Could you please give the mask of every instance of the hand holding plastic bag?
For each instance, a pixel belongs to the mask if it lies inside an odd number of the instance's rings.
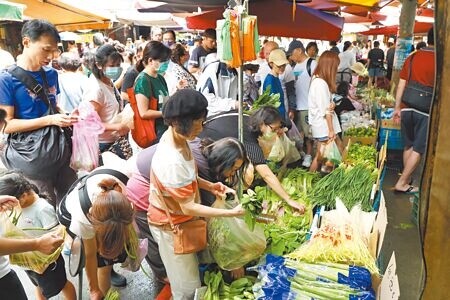
[[[53,263],[57,260],[61,253],[63,244],[52,253],[48,255],[38,251],[31,251],[19,253],[16,253],[9,255],[9,259],[10,263],[35,272],[41,274]],[[23,239],[27,239],[39,237],[50,232],[55,235],[64,239],[65,231],[65,226],[59,225],[49,230],[44,229],[40,230],[36,229],[32,230],[22,230],[14,225],[6,213],[0,213],[0,226],[4,232],[3,236],[6,238]]]
[[[71,168],[77,171],[81,170],[88,171],[88,172],[98,167],[99,161],[99,148],[98,135],[104,132],[105,129],[97,113],[89,102],[82,102],[78,108],[79,116],[78,122],[74,124],[73,128],[72,145]]]
[[[207,228],[208,232],[208,242],[211,253],[219,267],[226,270],[233,270],[241,267],[253,260],[261,256],[266,247],[266,241],[263,228],[258,224],[252,232],[242,218],[236,217],[215,217],[208,220]],[[232,204],[217,200],[213,207],[231,208]]]
[[[329,173],[339,166],[339,165],[342,161],[342,156],[337,145],[335,141],[334,140],[330,142],[329,142],[323,146],[323,150],[322,148],[321,151],[323,159],[322,167],[321,171],[325,173]]]

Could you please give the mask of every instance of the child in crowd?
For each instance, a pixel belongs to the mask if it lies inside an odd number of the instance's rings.
[[[17,228],[36,228],[51,229],[59,224],[57,218],[54,208],[40,195],[36,186],[28,181],[23,175],[10,171],[0,177],[0,195],[7,195],[16,197],[19,201],[22,212],[17,223]],[[36,299],[41,300],[48,299],[57,295],[62,292],[65,298],[71,300],[76,300],[76,295],[75,288],[71,282],[67,280],[65,268],[65,263],[61,254],[57,260],[46,269],[42,275],[30,270],[26,270],[26,272],[32,282],[36,287]]]
[[[271,94],[280,94],[280,101],[279,112],[283,119],[286,120],[286,111],[284,97],[284,93],[281,82],[279,76],[284,73],[286,66],[289,62],[284,51],[280,49],[275,49],[270,52],[269,59],[269,65],[272,69],[265,79],[263,85],[263,91],[266,91],[267,88],[269,88]]]

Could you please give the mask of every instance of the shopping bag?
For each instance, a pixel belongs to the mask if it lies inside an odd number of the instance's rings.
[[[337,167],[342,161],[342,156],[336,143],[334,140],[331,141],[323,145],[321,150],[322,156],[322,166],[321,171],[325,173],[329,173]]]
[[[105,129],[98,114],[90,103],[86,102],[82,102],[78,108],[79,114],[79,118],[78,122],[74,124],[73,128],[72,145],[73,149],[70,163],[70,167],[76,171],[83,170],[89,172],[99,166],[99,146],[98,135],[104,132]]]
[[[209,219],[207,224],[208,240],[208,246],[214,259],[221,269],[232,270],[242,267],[253,260],[261,256],[265,250],[266,246],[266,241],[263,228],[260,224],[255,225],[254,231],[251,231],[245,222],[242,217],[214,217]],[[212,206],[216,208],[232,208],[237,202],[232,203],[221,200],[217,200]]]
[[[48,255],[38,251],[32,251],[10,254],[9,257],[10,264],[16,265],[28,270],[31,270],[39,274],[41,274],[53,263],[57,260],[61,253],[63,244],[51,254]],[[48,230],[43,229],[39,230],[35,228],[29,230],[21,229],[14,225],[7,213],[5,212],[0,214],[0,225],[4,234],[3,233],[3,238],[26,239],[35,238],[49,232],[52,232],[64,238],[65,232],[65,226],[60,225]]]
[[[143,260],[146,256],[148,251],[148,239],[144,238],[146,239],[139,239],[139,244],[137,250],[136,256],[135,257],[127,256],[126,260],[121,265],[121,267],[130,271],[135,272],[139,270],[141,266],[141,264]]]

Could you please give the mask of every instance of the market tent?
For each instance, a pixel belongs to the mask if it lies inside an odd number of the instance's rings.
[[[192,14],[188,14],[154,13],[146,13],[126,11],[122,11],[117,13],[116,17],[118,21],[124,24],[132,24],[140,26],[159,26],[167,28],[174,28],[185,27],[185,22],[184,18]]]
[[[292,20],[292,6],[289,2],[273,0],[260,0],[256,2],[250,2],[249,7],[249,14],[258,16],[258,30],[261,35],[292,37],[325,40],[340,40],[342,28],[344,23],[344,19],[321,11],[298,5],[296,11],[295,20]],[[187,27],[193,29],[216,28],[216,20],[222,19],[223,9],[217,9],[209,11],[190,17],[186,18]]]
[[[396,35],[398,32],[398,25],[393,25],[395,26],[387,26],[373,29],[366,31],[360,32],[360,34],[369,35]],[[434,24],[432,23],[415,22],[414,29],[414,33],[418,34],[419,33],[427,33],[431,28]]]
[[[13,3],[5,1],[0,1],[0,21],[22,21],[24,6],[20,4]]]
[[[374,7],[381,7],[390,3],[391,2],[393,2],[393,0],[333,0],[330,2],[334,2],[340,5],[355,5],[373,8]]]
[[[56,26],[59,31],[72,31],[82,29],[103,29],[110,28],[112,24],[107,17],[97,15],[71,6],[59,0],[48,0],[44,1],[28,0],[15,0],[15,2],[26,5],[24,15],[31,18],[45,18]]]

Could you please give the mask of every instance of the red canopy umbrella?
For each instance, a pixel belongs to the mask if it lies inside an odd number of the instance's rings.
[[[295,20],[292,20],[292,4],[286,1],[278,0],[261,0],[249,3],[249,14],[258,16],[258,30],[261,35],[305,38],[323,40],[339,40],[344,22],[343,18],[336,16],[314,9],[300,5],[297,5],[295,16]],[[217,19],[223,19],[223,10],[212,10],[194,16],[186,17],[187,27],[193,29],[198,29],[215,28]]]
[[[396,35],[398,32],[398,25],[393,25],[395,26],[388,26],[377,28],[362,32],[360,32],[360,34],[367,35]],[[429,31],[433,25],[433,23],[432,23],[415,22],[414,29],[414,33],[425,33]]]

